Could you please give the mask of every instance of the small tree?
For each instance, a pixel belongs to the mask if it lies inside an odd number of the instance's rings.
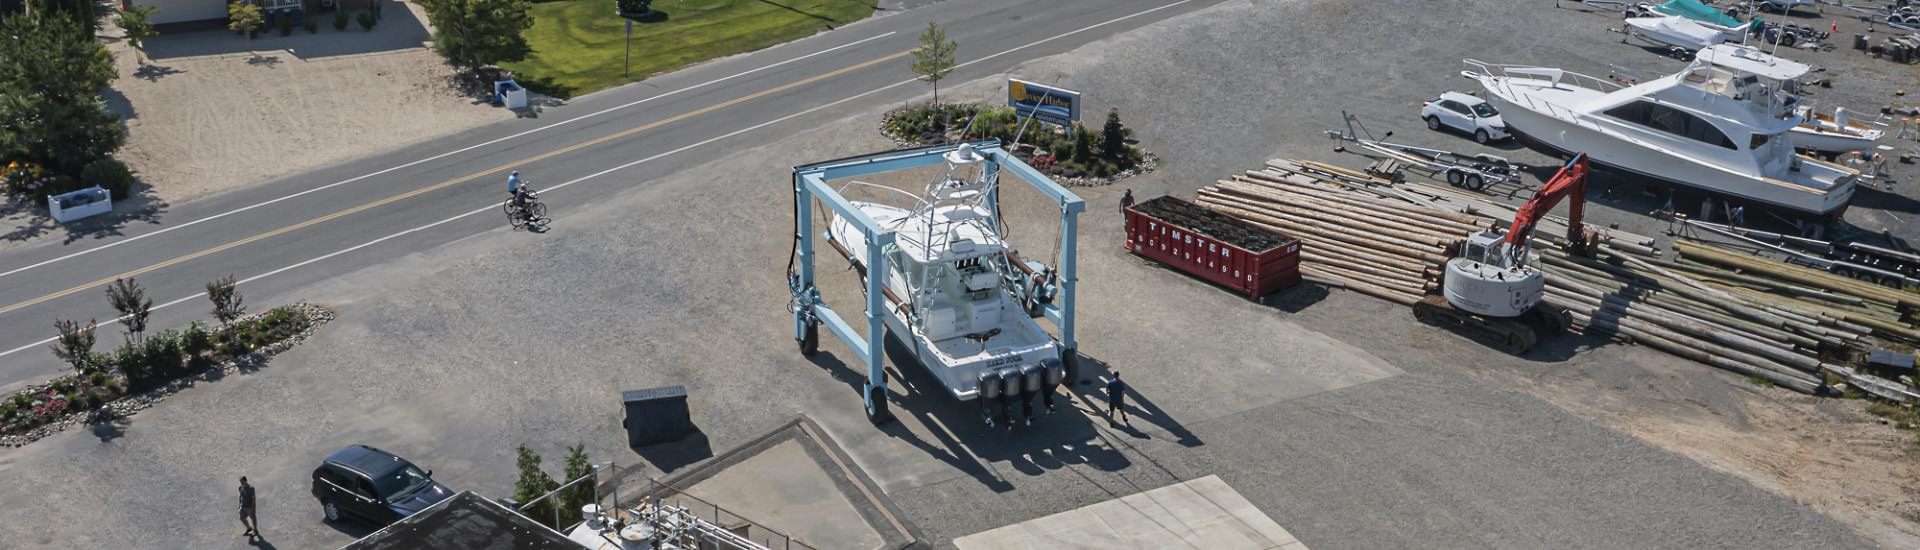
[[[210,301],[213,305],[212,313],[225,327],[246,313],[243,303],[243,295],[237,291],[235,279],[231,274],[226,277],[206,284],[206,292]]]
[[[1075,123],[1072,128],[1073,135],[1072,144],[1072,161],[1084,163],[1093,158],[1092,143],[1093,136],[1081,124]]]
[[[575,513],[588,504],[594,503],[594,481],[586,481],[567,488],[561,495],[562,513]],[[584,444],[580,443],[568,449],[568,454],[565,460],[564,478],[569,482],[592,473],[593,469],[584,448]]]
[[[240,1],[229,4],[228,8],[229,16],[229,29],[243,33],[246,38],[248,51],[252,55],[251,39],[256,31],[264,24],[264,15],[260,7],[246,1]]]
[[[148,5],[115,10],[117,15],[115,22],[124,32],[126,42],[136,53],[136,61],[144,64],[143,53],[143,44],[146,39],[157,35],[158,33],[150,19],[151,14],[157,10],[157,6]]]
[[[97,324],[92,319],[84,327],[72,320],[59,320],[54,323],[59,335],[51,349],[55,356],[71,365],[77,371],[89,371],[92,356],[91,352],[96,340],[94,333]]]
[[[144,291],[133,278],[117,279],[107,287],[106,291],[111,304],[122,315],[121,322],[126,328],[128,340],[137,340],[147,326],[153,302],[144,295]]]
[[[938,82],[946,77],[955,68],[955,52],[958,44],[947,39],[945,31],[932,22],[928,23],[927,30],[920,37],[920,47],[915,50],[911,68],[921,79],[930,83],[933,88],[933,103],[938,104]]]
[[[433,28],[433,41],[437,49],[455,66],[470,69],[497,63],[523,60],[531,50],[522,33],[533,26],[534,21],[530,13],[531,3],[527,0],[421,0]]]
[[[1117,109],[1112,109],[1109,113],[1102,131],[1101,142],[1101,155],[1107,159],[1123,163],[1127,158],[1126,131],[1120,119]]]
[[[541,469],[542,458],[523,444],[516,448],[516,463],[519,474],[515,487],[514,500],[522,503],[521,514],[544,524],[549,524],[555,520],[555,503],[551,499],[535,503],[531,501],[557,488],[560,485]]]

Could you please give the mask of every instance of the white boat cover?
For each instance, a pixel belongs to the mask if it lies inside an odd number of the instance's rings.
[[[1810,72],[1810,66],[1768,54],[1758,48],[1738,44],[1722,43],[1703,48],[1696,54],[1695,58],[1732,71],[1750,73],[1766,79],[1777,81],[1785,81],[1798,78]]]
[[[1635,34],[1659,42],[1691,50],[1700,50],[1723,42],[1725,37],[1723,33],[1681,16],[1667,16],[1665,17],[1643,17],[1626,19],[1625,24],[1631,26]]]

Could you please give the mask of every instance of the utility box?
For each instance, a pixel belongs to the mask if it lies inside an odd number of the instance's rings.
[[[622,425],[628,433],[630,449],[682,439],[696,430],[690,418],[685,387],[677,385],[657,388],[625,391],[621,393],[626,415]]]
[[[48,205],[50,216],[58,222],[64,223],[88,217],[106,213],[112,210],[111,192],[96,186],[48,197]]]

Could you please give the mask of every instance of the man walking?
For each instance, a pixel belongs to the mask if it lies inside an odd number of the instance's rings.
[[[1134,199],[1130,189],[1126,189],[1120,201],[1120,212],[1124,217],[1126,210],[1135,204],[1135,199]]]
[[[1123,422],[1130,426],[1130,420],[1127,416],[1124,405],[1124,396],[1126,385],[1121,379],[1119,371],[1113,371],[1112,375],[1107,384],[1107,392],[1109,404],[1107,416],[1111,427],[1115,414],[1119,415]]]
[[[238,489],[239,495],[240,517],[242,522],[247,528],[244,535],[251,539],[257,537],[262,538],[257,531],[257,520],[255,494],[255,490],[248,482],[247,478],[243,476],[240,479],[240,485]]]

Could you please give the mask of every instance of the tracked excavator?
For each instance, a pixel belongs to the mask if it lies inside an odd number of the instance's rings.
[[[1448,327],[1514,355],[1523,355],[1542,339],[1565,331],[1569,324],[1567,312],[1542,302],[1545,285],[1544,274],[1527,264],[1530,239],[1537,223],[1562,200],[1569,201],[1568,253],[1585,256],[1591,254],[1594,239],[1582,221],[1589,162],[1584,154],[1577,154],[1520,207],[1505,234],[1489,230],[1468,235],[1459,254],[1446,263],[1440,295],[1430,295],[1413,305],[1415,317],[1425,323]]]

